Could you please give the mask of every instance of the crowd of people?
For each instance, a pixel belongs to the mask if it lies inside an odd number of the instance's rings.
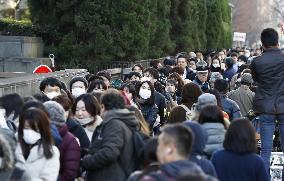
[[[126,180],[135,181],[206,180],[235,181],[266,181],[270,180],[269,167],[269,160],[272,149],[272,142],[276,118],[280,124],[280,132],[284,127],[283,91],[284,81],[284,53],[278,46],[278,33],[272,29],[264,29],[261,35],[263,49],[246,49],[238,48],[213,52],[205,56],[202,51],[180,53],[173,57],[166,57],[163,62],[152,60],[148,68],[136,63],[123,80],[113,80],[108,71],[101,71],[95,74],[89,74],[85,77],[74,77],[67,85],[56,78],[50,77],[42,80],[39,87],[40,93],[29,97],[22,97],[15,93],[6,95],[0,98],[1,111],[0,118],[0,180],[46,181],[103,180],[122,181]],[[252,114],[258,116],[258,123],[253,125],[249,119]],[[257,139],[261,139],[261,155],[257,154]],[[255,131],[260,127],[260,132]]]

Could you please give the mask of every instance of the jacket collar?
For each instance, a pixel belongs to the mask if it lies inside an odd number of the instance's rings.
[[[39,159],[42,159],[44,157],[43,152],[43,150],[41,146],[39,148],[39,145],[35,145],[35,146],[31,148],[30,153],[27,159],[27,162],[33,162]]]
[[[279,48],[267,48],[269,49],[265,49],[264,52],[278,51],[282,50]]]

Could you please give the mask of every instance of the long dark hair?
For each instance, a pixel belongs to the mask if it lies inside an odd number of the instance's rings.
[[[257,145],[255,135],[255,131],[249,120],[245,118],[241,118],[233,121],[230,125],[226,133],[225,138],[223,144],[225,150],[230,151],[237,153],[242,154],[256,153],[257,147]]]
[[[154,91],[154,87],[150,81],[144,81],[142,82],[138,85],[137,85],[136,89],[138,100],[138,101],[137,102],[143,105],[143,104],[151,106],[155,104],[155,98]],[[151,93],[151,97],[147,99],[148,100],[142,102],[140,101],[139,100],[139,99],[142,99],[139,94],[139,93],[141,86],[145,83],[147,83],[149,85]]]
[[[21,113],[19,120],[18,139],[22,149],[24,157],[27,159],[29,155],[31,148],[23,139],[23,130],[25,126],[25,124],[26,120],[29,124],[32,130],[37,131],[40,133],[41,137],[40,141],[38,143],[40,147],[42,145],[44,157],[48,159],[52,157],[53,155],[53,151],[52,147],[53,143],[53,139],[51,135],[50,126],[50,122],[47,115],[41,110],[37,108],[30,108],[25,111]]]
[[[173,73],[169,75],[168,79],[172,79],[177,81],[178,82],[176,94],[178,94],[176,95],[180,97],[182,96],[182,92],[184,84],[183,80],[182,79],[179,75],[178,73]]]

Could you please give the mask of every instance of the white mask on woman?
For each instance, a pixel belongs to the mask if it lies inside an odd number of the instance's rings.
[[[221,67],[219,66],[221,65],[217,63],[216,65],[215,63],[211,65],[215,68]]]
[[[142,87],[139,92],[140,97],[146,100],[147,98],[148,100],[151,96],[151,90],[146,89],[142,89]]]
[[[32,145],[36,143],[40,138],[41,140],[41,135],[37,132],[31,129],[24,129],[23,132],[23,138],[26,143],[30,145]]]

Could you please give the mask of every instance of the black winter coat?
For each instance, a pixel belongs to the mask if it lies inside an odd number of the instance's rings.
[[[91,143],[89,150],[89,154],[84,157],[82,161],[82,165],[87,171],[86,180],[89,181],[99,180],[108,181],[125,181],[133,170],[134,169],[133,152],[132,131],[128,128],[134,129],[137,127],[138,123],[136,119],[135,114],[126,109],[119,109],[113,110],[107,112],[103,119],[102,123],[96,130],[93,135]]]
[[[87,153],[90,143],[89,139],[84,129],[80,124],[79,122],[78,122],[74,119],[68,118],[66,122],[68,129],[73,135],[79,139],[81,152],[81,157],[82,157],[87,154]]]
[[[252,61],[251,66],[252,75],[253,79],[257,84],[258,86],[256,90],[254,99],[253,103],[253,107],[254,111],[258,113],[277,114],[284,113],[284,51],[278,48],[272,48],[265,51],[261,56],[257,57]]]

